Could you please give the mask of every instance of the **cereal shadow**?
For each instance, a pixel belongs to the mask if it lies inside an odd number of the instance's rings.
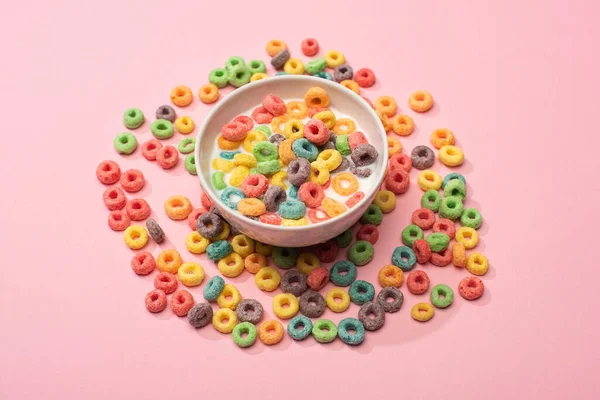
[[[152,192],[152,184],[147,180],[146,179],[144,186],[140,191],[133,193],[127,193],[128,196],[129,194],[130,199],[137,198],[144,198],[151,194]]]
[[[469,302],[469,303],[479,307],[486,306],[491,303],[492,299],[492,295],[488,287],[487,289],[487,286],[484,290],[482,297],[476,300],[472,301]]]

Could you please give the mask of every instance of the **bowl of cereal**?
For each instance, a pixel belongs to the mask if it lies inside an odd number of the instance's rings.
[[[300,75],[283,75],[253,82],[232,92],[212,109],[199,128],[195,151],[195,159],[200,184],[223,218],[237,230],[260,242],[283,247],[303,247],[325,242],[352,227],[368,208],[384,179],[388,157],[388,147],[386,133],[376,113],[363,98],[341,85],[325,79]]]

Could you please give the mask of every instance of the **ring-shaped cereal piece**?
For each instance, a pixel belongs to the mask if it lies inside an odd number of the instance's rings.
[[[205,252],[207,247],[210,243],[210,240],[201,236],[197,231],[193,231],[186,236],[185,243],[186,247],[191,253],[196,254],[201,254]]]
[[[402,146],[401,142],[397,139],[393,137],[388,136],[387,138],[388,148],[388,158],[390,158],[395,154],[400,153],[402,150]]]
[[[100,182],[106,185],[114,184],[118,181],[121,175],[121,171],[119,166],[116,162],[109,160],[100,163],[96,170],[96,175]]]
[[[242,146],[247,152],[251,152],[259,162],[261,161],[255,154],[253,150],[259,143],[264,142],[268,143],[266,135],[262,131],[258,130],[252,130],[247,133],[246,137],[243,142]]]
[[[420,172],[417,179],[418,186],[425,192],[432,190],[440,190],[442,183],[442,179],[440,175],[436,172],[432,170],[427,169]]]
[[[328,107],[330,102],[329,97],[326,91],[319,87],[312,87],[307,91],[305,95],[304,100],[308,107],[309,108],[324,108]]]
[[[327,52],[326,52],[324,56],[326,62],[328,67],[333,69],[334,68],[345,63],[345,56],[340,51],[336,50],[331,50]]]
[[[344,80],[340,82],[341,85],[357,94],[359,94],[360,90],[358,83],[352,80]]]
[[[376,109],[375,112],[376,114],[379,118],[385,131],[388,132],[392,129],[392,124],[389,118],[389,117],[379,110]]]
[[[394,265],[386,265],[381,268],[378,274],[378,281],[383,288],[392,286],[397,288],[401,287],[404,281],[404,274],[403,270]]]
[[[287,172],[282,170],[280,170],[271,176],[270,183],[272,185],[281,187],[285,190],[289,189],[288,188],[284,181],[287,177]]]
[[[255,72],[257,73],[252,74],[250,81],[251,82],[253,82],[264,79],[269,77],[269,75],[265,73],[259,72]]]
[[[142,144],[142,155],[149,161],[155,161],[159,150],[163,147],[162,143],[156,139],[150,139]]]
[[[151,210],[147,202],[143,199],[133,199],[126,204],[125,210],[130,220],[135,221],[140,221],[144,220],[150,216]],[[158,240],[157,243],[161,243]]]
[[[263,291],[270,292],[276,290],[279,286],[281,279],[279,272],[275,268],[269,267],[262,267],[256,274],[254,278],[256,284],[259,289]]]
[[[247,256],[254,252],[255,248],[255,241],[249,237],[243,234],[235,235],[231,241],[232,248],[235,253],[239,254],[242,258]]]
[[[359,187],[359,183],[356,177],[352,174],[348,172],[343,172],[334,176],[332,180],[332,187],[335,192],[342,196],[348,196],[356,192]]]
[[[462,226],[466,226],[475,229],[479,229],[482,223],[482,218],[481,214],[477,209],[473,208],[469,208],[464,210],[461,216],[460,221]]]
[[[218,268],[222,275],[226,277],[235,277],[240,275],[244,270],[244,263],[242,257],[238,254],[232,253],[218,261]]]
[[[143,248],[148,242],[148,234],[144,227],[140,225],[131,225],[125,229],[124,236],[124,240],[127,246],[132,249],[135,250]]]
[[[351,302],[350,297],[346,291],[341,288],[333,288],[326,294],[325,299],[327,305],[330,310],[334,312],[339,313],[346,311],[349,307]]]
[[[481,253],[474,252],[468,255],[466,268],[469,272],[475,275],[479,276],[483,275],[488,272],[489,264],[488,259]]]
[[[170,98],[173,103],[174,104],[180,107],[184,107],[189,105],[193,101],[193,97],[192,92],[190,88],[186,86],[181,85],[176,87],[171,91]]]
[[[267,261],[266,256],[259,253],[252,253],[244,258],[244,263],[245,269],[249,271],[250,273],[255,274],[259,272],[262,268],[267,266]]]
[[[312,253],[304,252],[298,255],[296,259],[296,266],[301,273],[308,275],[313,270],[320,267],[320,261],[316,255]]]
[[[309,220],[305,217],[301,217],[303,218],[295,219],[282,219],[281,224],[283,226],[301,226],[308,225]]]
[[[311,118],[322,121],[328,129],[332,129],[335,125],[336,119],[335,114],[330,110],[325,110],[317,113]]]
[[[278,150],[279,157],[282,162],[286,165],[290,163],[296,156],[292,149],[292,145],[296,141],[292,139],[287,139],[282,141],[279,145]]]
[[[467,260],[466,251],[464,244],[460,243],[454,243],[452,246],[452,261],[455,267],[461,268],[465,268],[467,264]]]
[[[335,285],[344,287],[349,286],[354,282],[357,276],[357,270],[356,265],[349,261],[345,260],[342,260],[337,262],[331,267],[330,272],[330,278],[331,282]],[[344,275],[341,274],[344,273]]]
[[[125,194],[120,188],[112,187],[105,190],[103,194],[103,200],[106,206],[110,211],[115,210],[119,210],[123,208],[126,203],[126,199]]]
[[[282,134],[283,136],[284,132],[285,124],[291,120],[293,119],[288,114],[284,114],[284,115],[277,116],[272,119],[270,123],[270,126],[273,133],[278,134]]]
[[[279,343],[283,339],[284,331],[283,325],[279,321],[275,320],[266,320],[259,325],[258,332],[259,338],[263,344],[268,345],[273,345]]]
[[[221,135],[220,134],[217,140],[218,147],[223,150],[234,150],[240,147],[240,146],[242,142],[240,141],[231,141],[226,139]]]
[[[180,282],[185,286],[192,287],[200,285],[204,279],[205,275],[204,271],[201,265],[197,263],[193,262],[186,262],[181,265],[177,272],[178,277]]]
[[[430,294],[430,299],[432,304],[437,308],[443,309],[448,307],[452,304],[454,297],[454,293],[452,289],[448,286],[444,284],[438,284],[433,287]]]
[[[120,183],[124,190],[131,193],[137,192],[143,188],[145,183],[145,178],[141,171],[135,169],[131,169],[124,172],[123,173],[120,178]]]
[[[226,308],[230,309],[234,311],[239,303],[241,301],[242,297],[238,289],[234,285],[230,284],[225,284],[221,292],[218,296],[216,300],[220,308]]]
[[[285,42],[281,40],[273,39],[274,40],[269,40],[266,45],[266,50],[267,54],[271,57],[273,57],[282,50],[287,49],[287,46]]]
[[[478,233],[475,229],[468,227],[463,226],[456,230],[455,238],[457,242],[463,244],[466,249],[471,249],[475,247],[478,243],[479,238]]]
[[[304,101],[291,101],[286,104],[286,109],[287,115],[294,119],[301,120],[306,117],[308,111],[308,107]]]
[[[453,132],[449,129],[445,128],[438,128],[433,131],[430,136],[430,141],[433,146],[437,149],[439,149],[444,146],[449,145],[454,145],[455,139]]]
[[[394,116],[391,122],[392,126],[392,129],[394,133],[400,136],[407,136],[411,134],[414,130],[414,122],[411,117],[403,114],[399,114]]]
[[[390,96],[380,96],[375,100],[374,104],[374,108],[379,110],[389,117],[393,117],[396,113],[397,108],[397,104],[395,100]]]
[[[156,260],[157,264],[157,269],[162,272],[167,272],[173,274],[177,274],[179,269],[183,263],[182,257],[177,250],[173,249],[168,249],[161,252],[158,256]]]
[[[191,203],[187,197],[179,195],[177,195],[168,198],[165,202],[164,207],[166,213],[169,218],[175,220],[182,220],[187,218],[192,211],[192,207]]]
[[[417,303],[412,307],[411,312],[411,317],[415,320],[421,322],[425,322],[430,320],[434,315],[434,308],[431,304],[427,303]]]
[[[122,210],[114,210],[109,213],[108,218],[108,224],[111,230],[116,231],[122,231],[129,227],[131,222],[126,212]]]
[[[294,58],[290,58],[284,65],[284,71],[289,74],[301,75],[304,74],[305,70],[304,64],[300,59]]]
[[[161,148],[157,153],[156,160],[160,167],[164,169],[169,169],[173,167],[177,164],[179,158],[179,154],[176,148],[172,146],[168,145]]]
[[[474,300],[479,298],[483,295],[484,289],[484,285],[481,279],[472,276],[470,277],[465,277],[459,284],[459,294],[464,298],[469,301]]]
[[[410,108],[414,111],[422,113],[430,110],[433,106],[434,102],[433,98],[429,92],[423,90],[419,90],[412,93],[409,98],[408,102]]]
[[[307,316],[299,315],[290,320],[287,329],[288,333],[292,339],[299,341],[299,340],[303,340],[311,334],[313,326],[312,322]]]
[[[379,237],[379,231],[376,225],[370,224],[363,224],[360,228],[356,235],[358,241],[364,240],[374,244],[378,241]]]
[[[304,137],[303,129],[304,131],[304,125],[301,120],[293,119],[289,121],[284,125],[283,135],[287,138],[285,139],[289,139],[296,140]]]
[[[314,338],[320,343],[328,343],[334,341],[338,334],[337,327],[331,320],[325,319],[320,319],[314,322],[312,332]]]
[[[299,305],[297,297],[290,293],[282,293],[275,296],[272,301],[273,311],[276,316],[281,319],[289,319],[295,316],[299,309]]]
[[[125,154],[125,155],[133,153],[137,147],[137,139],[132,133],[128,132],[124,132],[117,135],[113,142],[115,150],[120,154]]]
[[[331,218],[333,218],[347,211],[347,207],[345,205],[329,197],[325,197],[322,202],[321,206],[324,212]]]
[[[392,191],[386,190],[381,190],[376,193],[373,203],[379,207],[383,213],[389,213],[395,209],[396,201],[396,197]]]
[[[330,175],[329,170],[326,164],[321,160],[316,160],[311,163],[311,170],[309,180],[323,186],[328,182]]]
[[[124,126],[129,129],[136,129],[144,123],[145,119],[143,112],[137,108],[129,108],[124,112],[123,119]]]
[[[255,198],[244,198],[239,201],[237,205],[238,211],[247,216],[256,217],[260,216],[266,212],[266,207],[263,201],[259,199]]]
[[[131,266],[134,272],[138,275],[147,275],[154,271],[156,267],[156,262],[154,258],[150,252],[142,251],[135,254],[131,262]]]
[[[366,88],[370,87],[375,83],[376,79],[374,74],[373,71],[367,68],[362,68],[355,72],[354,79],[361,87]]]
[[[343,160],[342,156],[340,152],[334,149],[327,149],[320,152],[316,160],[321,160],[325,163],[327,167],[330,172],[335,170],[342,164]]]
[[[251,171],[249,167],[240,165],[234,168],[231,172],[229,179],[229,184],[234,187],[240,187],[243,183],[246,178],[250,175]],[[226,185],[222,185],[221,189],[224,189]],[[213,174],[215,174],[222,171],[217,171]],[[218,189],[220,189],[215,186],[217,185],[214,186]]]
[[[234,311],[228,308],[222,308],[213,313],[212,323],[215,329],[220,332],[226,334],[231,333],[237,324],[238,320],[236,315]]]
[[[156,289],[161,290],[167,294],[173,293],[177,289],[178,281],[176,275],[170,273],[164,272],[159,272],[154,279],[153,284]]]
[[[153,290],[147,294],[145,298],[145,303],[147,310],[153,313],[157,313],[162,311],[166,308],[167,304],[167,299],[166,295],[163,291],[159,290]]]
[[[172,137],[174,133],[173,123],[168,120],[164,119],[157,119],[152,123],[150,128],[153,135],[158,139],[162,140],[167,139]]]
[[[251,346],[255,343],[257,336],[257,329],[252,323],[248,322],[242,322],[235,326],[232,332],[232,337],[235,344],[241,348],[246,348]],[[246,336],[242,337],[245,333]]]
[[[257,163],[257,159],[251,154],[238,153],[233,155],[233,157],[232,161],[235,166],[244,166],[250,168],[256,167]]]
[[[386,189],[396,194],[401,194],[405,193],[408,189],[410,184],[410,177],[407,171],[403,169],[398,168],[396,169],[391,169],[386,173],[385,180],[385,185]]]
[[[440,148],[438,156],[441,162],[445,165],[449,167],[453,167],[460,166],[464,161],[464,155],[463,151],[459,148],[455,146],[451,145],[447,145]]]

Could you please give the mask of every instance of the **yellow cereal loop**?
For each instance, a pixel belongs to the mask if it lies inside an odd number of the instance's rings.
[[[347,208],[345,205],[329,197],[325,197],[322,202],[321,206],[326,214],[331,218],[333,218],[345,212]]]
[[[281,319],[289,319],[295,316],[299,309],[299,303],[297,297],[290,293],[282,293],[277,295],[273,299],[273,311],[276,316]]]
[[[324,161],[320,160],[316,160],[310,164],[311,166],[311,170],[309,180],[316,183],[320,185],[324,185],[328,181],[330,176],[328,168]]]
[[[284,115],[277,116],[272,119],[270,124],[272,132],[275,133],[284,134],[284,128],[286,123],[292,119],[293,118],[286,114],[282,114]]]
[[[344,80],[340,82],[341,85],[354,92],[358,94],[360,90],[358,83],[352,80]]]
[[[230,234],[230,227],[228,223],[224,222],[223,223],[223,231],[213,239],[211,239],[212,241],[227,240]]]
[[[270,180],[270,184],[275,186],[279,186],[283,188],[285,190],[287,190],[288,186],[284,183],[284,181],[287,177],[287,175],[286,171],[281,170],[274,174],[272,176]]]
[[[243,182],[250,174],[250,168],[247,168],[249,167],[242,165],[241,165],[234,167],[229,177],[229,185],[236,187],[240,187]]]
[[[334,113],[333,112],[329,110],[325,110],[315,114],[312,118],[313,119],[319,120],[325,124],[328,129],[332,129],[334,126],[336,122],[336,118]]]
[[[411,117],[403,114],[399,114],[394,116],[391,123],[391,128],[396,135],[403,136],[407,136],[411,134],[414,130],[414,122]]]
[[[177,250],[173,249],[168,249],[161,252],[156,259],[157,269],[162,272],[167,272],[173,274],[177,274],[180,267],[183,263],[182,257]]]
[[[287,219],[282,219],[281,225],[284,226],[299,226],[308,225],[308,220],[305,216],[297,220]]]
[[[243,141],[242,145],[244,149],[245,150],[250,153],[251,153],[253,148],[255,144],[261,141],[266,141],[267,139],[266,135],[261,131],[255,130],[250,130],[249,132],[248,130],[246,137]]]
[[[283,135],[288,139],[296,140],[304,137],[303,133],[304,125],[300,120],[293,119],[287,122],[284,127],[284,131]]]
[[[265,244],[261,242],[256,241],[255,244],[255,251],[260,254],[266,257],[270,256],[272,252],[273,248],[273,246]]]
[[[139,225],[130,225],[124,232],[124,240],[127,246],[132,249],[135,250],[143,248],[148,242],[148,236],[147,232],[143,226]]]
[[[345,58],[343,54],[339,51],[337,50],[331,50],[327,52],[326,52],[324,56],[326,62],[328,67],[333,69],[334,68],[345,63]]]
[[[223,276],[232,278],[237,276],[241,274],[244,270],[244,262],[242,258],[239,254],[234,253],[230,253],[229,255],[219,260],[218,265],[218,269]]]
[[[374,104],[374,108],[379,110],[387,116],[392,118],[396,113],[397,107],[397,103],[392,97],[388,96],[380,96],[375,100]]]
[[[396,197],[394,193],[388,190],[381,190],[376,193],[373,204],[377,205],[382,211],[384,213],[388,213],[394,210],[396,203]]]
[[[464,155],[463,151],[459,148],[455,146],[451,145],[447,145],[441,147],[439,151],[439,158],[444,165],[451,167],[460,166],[464,161]]]
[[[204,279],[205,275],[204,271],[201,265],[197,263],[193,262],[186,262],[181,265],[177,273],[179,281],[185,286],[192,287],[200,285]]]
[[[399,140],[395,138],[387,136],[388,148],[388,158],[390,158],[395,154],[400,153],[402,150],[402,146]]]
[[[432,170],[424,170],[419,173],[417,180],[418,186],[424,191],[432,190],[436,190],[436,191],[440,189],[442,185],[442,177],[436,172]]]
[[[332,311],[338,313],[344,312],[349,308],[350,304],[350,298],[348,294],[344,289],[340,288],[332,288],[326,295],[325,299],[327,307]]]
[[[354,193],[358,190],[359,186],[358,180],[352,173],[346,172],[341,172],[333,177],[332,182],[332,187],[335,192],[342,196],[348,196]]]
[[[346,118],[341,118],[337,119],[333,128],[333,132],[338,135],[344,135],[353,133],[356,129],[356,125],[355,123],[352,119]]]
[[[271,267],[262,267],[256,274],[254,279],[257,286],[260,290],[270,292],[274,291],[278,288],[280,283],[281,277],[278,271]]]
[[[254,73],[251,78],[250,81],[253,82],[263,79],[268,78],[268,76],[266,73],[262,73],[259,72],[255,73]]]
[[[304,74],[305,68],[303,63],[300,59],[294,58],[290,58],[284,65],[284,71],[289,74],[296,74],[300,75]]]
[[[301,120],[307,116],[308,107],[304,101],[291,101],[286,104],[287,115],[295,119]]]
[[[298,255],[296,262],[296,266],[299,271],[307,275],[314,269],[320,267],[320,261],[318,257],[313,253],[303,252]]]
[[[194,129],[195,125],[194,121],[189,117],[187,116],[182,116],[178,118],[177,118],[174,125],[177,131],[182,134],[187,134],[191,133]]]
[[[234,155],[233,162],[234,166],[247,166],[245,167],[251,168],[256,167],[257,163],[257,162],[256,158],[251,154],[239,153]]]
[[[412,307],[411,311],[411,315],[414,320],[421,322],[425,322],[431,319],[434,315],[434,308],[431,304],[427,303],[417,303]]]
[[[241,141],[230,141],[226,139],[221,135],[218,138],[217,142],[220,149],[225,150],[233,150],[237,149],[241,145]]]
[[[388,117],[383,113],[379,110],[375,110],[375,111],[381,122],[383,126],[385,131],[388,132],[392,129],[392,125]]]
[[[191,253],[196,254],[201,254],[205,252],[207,247],[210,243],[210,240],[201,236],[197,231],[193,231],[186,236],[185,243],[186,247]]]
[[[327,149],[318,154],[317,160],[323,161],[326,165],[329,171],[332,171],[339,167],[342,162],[342,156],[340,152],[334,149]]]
[[[458,243],[462,243],[466,249],[470,249],[475,248],[478,243],[479,238],[478,236],[478,232],[474,229],[470,227],[463,226],[456,230],[455,239]]]
[[[217,298],[217,302],[220,308],[227,308],[233,310],[235,310],[240,301],[241,301],[242,297],[238,289],[234,285],[230,284],[225,284],[222,291]]]
[[[218,331],[225,334],[231,333],[238,322],[238,320],[235,312],[228,308],[223,308],[218,310],[213,314],[212,323],[214,328]]]
[[[214,158],[212,161],[212,165],[213,169],[222,171],[228,173],[232,171],[234,167],[234,165],[231,161],[220,158]]]
[[[475,252],[468,255],[466,267],[469,272],[475,275],[481,276],[487,273],[489,265],[488,259],[484,255],[480,253]]]
[[[292,149],[292,145],[295,140],[293,139],[286,139],[279,144],[278,151],[279,157],[281,162],[286,165],[294,159],[297,158]]]
[[[231,244],[233,251],[239,255],[243,258],[253,253],[255,249],[255,241],[249,237],[243,234],[240,234],[233,237]]]

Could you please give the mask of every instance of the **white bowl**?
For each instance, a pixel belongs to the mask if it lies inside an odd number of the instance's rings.
[[[385,176],[388,157],[388,147],[386,133],[376,113],[360,96],[339,84],[325,79],[301,75],[283,75],[260,80],[246,85],[230,93],[211,110],[199,128],[195,151],[195,160],[201,186],[226,220],[239,231],[260,242],[283,247],[303,247],[324,242],[338,235],[356,223],[371,203]],[[366,195],[361,201],[341,215],[320,223],[294,227],[280,226],[265,224],[246,217],[224,205],[211,183],[211,156],[221,128],[242,112],[258,106],[266,95],[274,94],[284,99],[302,98],[309,88],[319,86],[327,91],[333,107],[356,121],[371,143],[380,152],[376,162],[372,165],[374,182],[369,191],[362,189]]]

